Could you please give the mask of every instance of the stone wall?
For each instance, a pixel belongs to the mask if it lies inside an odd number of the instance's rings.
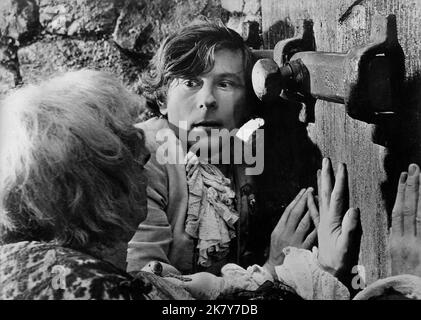
[[[82,68],[93,68],[112,72],[125,82],[132,90],[136,91],[138,78],[146,66],[163,38],[181,26],[187,24],[200,15],[213,19],[218,18],[242,35],[252,47],[258,48],[260,44],[261,19],[260,0],[106,0],[0,0],[0,96],[17,85],[38,81],[60,72]]]

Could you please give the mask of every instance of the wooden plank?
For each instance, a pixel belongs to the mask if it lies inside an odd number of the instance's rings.
[[[399,42],[404,50],[406,75],[400,108],[403,109],[401,126],[396,133],[397,142],[393,148],[388,149],[373,143],[371,137],[374,126],[350,118],[346,113],[343,105],[318,101],[315,110],[315,123],[307,126],[308,136],[317,147],[321,155],[330,157],[335,165],[339,161],[347,163],[350,176],[350,205],[360,207],[362,213],[363,229],[364,234],[360,255],[360,262],[366,269],[368,283],[391,274],[390,261],[387,243],[390,214],[398,172],[406,167],[410,160],[421,164],[421,124],[419,115],[421,110],[421,82],[420,78],[421,56],[421,30],[419,22],[421,15],[421,0],[378,0],[374,1],[332,0],[304,0],[300,1],[290,0],[262,0],[262,27],[265,48],[272,49],[277,41],[297,35],[302,31],[303,20],[312,20],[317,49],[318,51],[345,52],[354,46],[368,43],[373,13],[395,14],[397,18]],[[308,154],[310,160],[319,155]]]

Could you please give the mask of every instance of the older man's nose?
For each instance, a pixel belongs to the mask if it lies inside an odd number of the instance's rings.
[[[199,109],[205,108],[206,106],[206,109],[215,108],[217,105],[215,96],[211,87],[207,86],[203,86],[199,93],[198,99],[198,103],[197,104]]]

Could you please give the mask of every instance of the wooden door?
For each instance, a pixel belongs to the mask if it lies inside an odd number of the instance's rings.
[[[265,148],[271,148],[266,155],[265,169],[271,172],[265,174],[267,206],[273,206],[279,201],[290,200],[299,188],[314,184],[316,166],[320,166],[322,157],[331,157],[335,168],[339,160],[348,165],[350,193],[350,205],[359,207],[362,215],[363,235],[359,264],[364,266],[368,283],[391,275],[391,265],[387,242],[391,210],[393,204],[398,174],[411,162],[421,163],[421,148],[419,112],[421,108],[421,83],[420,79],[421,55],[421,0],[415,0],[272,0],[262,0],[262,24],[264,45],[264,49],[272,49],[278,41],[298,35],[302,31],[303,21],[312,20],[317,51],[336,52],[346,52],[354,46],[369,42],[372,19],[375,12],[383,15],[396,14],[398,38],[405,54],[405,78],[400,95],[400,119],[387,148],[372,142],[373,125],[353,119],[347,115],[344,105],[321,101],[317,101],[315,108],[315,122],[302,126],[295,119],[297,113],[293,111],[294,107],[281,103],[268,111],[271,138],[265,133]]]

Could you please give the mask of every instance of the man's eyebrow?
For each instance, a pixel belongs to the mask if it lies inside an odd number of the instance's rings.
[[[224,73],[217,74],[217,77],[220,78],[235,78],[233,79],[239,82],[244,82],[244,73],[242,70],[241,72],[235,73],[228,72]]]

